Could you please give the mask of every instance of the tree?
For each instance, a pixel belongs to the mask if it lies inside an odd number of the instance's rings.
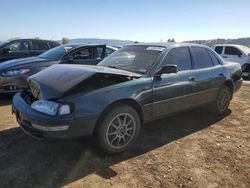
[[[64,44],[68,44],[70,40],[68,39],[70,38],[66,38],[64,37],[63,36],[62,41],[63,46]]]
[[[175,39],[173,37],[172,39],[168,39],[167,43],[168,42],[175,42]]]

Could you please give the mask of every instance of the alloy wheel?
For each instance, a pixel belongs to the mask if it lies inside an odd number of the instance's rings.
[[[218,97],[217,106],[219,111],[223,112],[224,111],[227,109],[230,101],[230,95],[229,90],[224,90],[226,89],[222,90],[219,96]]]
[[[106,136],[107,142],[109,146],[113,148],[118,149],[122,148],[128,145],[133,139],[135,135],[136,131],[136,125],[135,120],[132,115],[131,115],[128,113],[121,113],[123,114],[119,114],[112,119],[109,124],[107,129]]]

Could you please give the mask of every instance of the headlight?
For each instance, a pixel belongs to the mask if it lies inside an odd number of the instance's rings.
[[[71,113],[70,111],[70,107],[69,105],[61,104],[56,102],[44,100],[40,100],[33,102],[31,106],[34,109],[40,112],[51,115],[66,115]]]
[[[59,111],[58,114],[61,115],[65,115],[70,114],[70,106],[68,105],[62,105],[59,107]]]
[[[29,71],[30,73],[30,69],[17,69],[15,70],[7,70],[2,72],[2,76],[15,76],[27,74]]]

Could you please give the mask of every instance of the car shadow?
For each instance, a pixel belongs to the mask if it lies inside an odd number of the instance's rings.
[[[12,99],[14,95],[15,94],[0,94],[0,106],[3,106],[12,104]]]
[[[138,141],[133,146],[130,150],[119,155],[113,156],[106,156],[97,150],[95,145],[94,138],[86,139],[67,140],[47,141],[38,141],[24,134],[19,128],[15,128],[4,130],[0,132],[0,181],[1,187],[32,187],[36,186],[43,187],[60,187],[80,179],[92,173],[94,173],[104,178],[110,178],[118,175],[110,166],[143,154],[157,148],[206,128],[221,120],[225,117],[229,115],[231,111],[224,115],[219,116],[210,114],[206,108],[200,108],[192,110],[159,120],[143,125]]]

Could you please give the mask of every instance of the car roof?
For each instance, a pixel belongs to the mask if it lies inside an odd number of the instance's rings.
[[[52,43],[60,45],[60,43],[56,41],[50,40],[39,39],[35,39],[29,38],[31,39],[27,38],[23,38],[25,39],[19,39],[7,40],[1,43],[1,47],[3,45],[5,45],[12,42],[19,41],[23,41],[27,40],[32,41],[37,41],[46,42],[51,44]]]
[[[167,49],[167,48],[172,47],[190,46],[194,46],[201,47],[209,48],[208,46],[200,44],[194,43],[189,43],[173,42],[168,42],[166,43],[141,43],[130,45],[126,45],[129,46],[148,46],[163,47]]]
[[[90,43],[92,44],[84,43],[68,43],[70,44],[61,45],[64,46],[71,46],[75,48],[78,47],[90,47],[94,46],[92,47],[99,46],[105,46],[114,50],[118,50],[118,48],[113,46],[111,46],[104,44],[96,44]]]
[[[51,40],[41,39],[27,38],[21,38],[23,39],[19,39],[7,40],[7,42],[18,41],[26,40],[37,41],[43,41],[50,42],[54,42],[59,43],[57,41]]]
[[[246,46],[237,44],[217,44],[215,45],[214,46],[214,47],[219,46],[226,46],[235,47],[241,50],[245,53],[247,54],[250,53],[250,48]]]

